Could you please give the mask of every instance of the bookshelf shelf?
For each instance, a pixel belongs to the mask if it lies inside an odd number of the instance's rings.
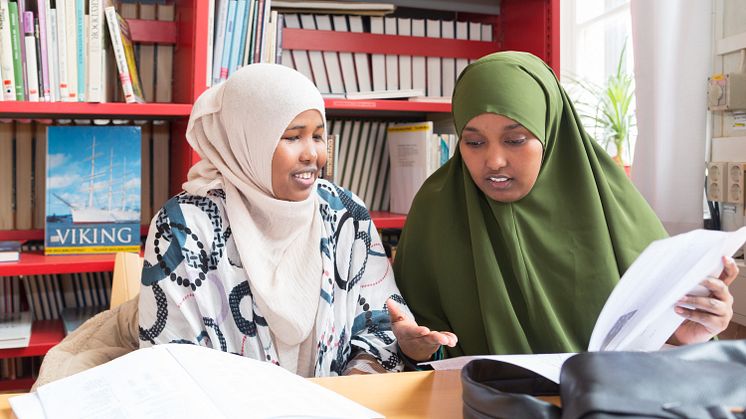
[[[28,347],[22,348],[0,349],[0,359],[19,357],[25,357],[43,355],[51,348],[61,341],[64,337],[64,330],[61,320],[42,320],[33,322],[31,335]]]
[[[448,113],[452,112],[450,103],[438,102],[423,102],[403,100],[361,100],[339,99],[325,99],[325,105],[328,110],[344,110],[367,111],[388,111],[413,112]]]
[[[282,34],[282,49],[348,52],[363,52],[373,54],[387,54],[461,58],[476,59],[498,50],[497,42],[485,41],[476,41],[412,36],[408,36],[316,30],[284,28]]]
[[[388,212],[380,211],[371,211],[370,214],[373,221],[376,227],[380,229],[383,228],[396,228],[400,229],[404,226],[406,219],[406,215],[402,214],[396,214]]]
[[[101,118],[105,119],[110,118],[163,119],[182,118],[190,115],[192,104],[164,103],[128,104],[120,103],[48,102],[0,101],[0,118],[21,118],[25,119],[46,118]]]
[[[0,263],[0,276],[74,273],[87,272],[109,272],[113,270],[114,264],[114,254],[69,255],[54,255],[46,256],[39,252],[22,252],[18,262],[6,262]]]
[[[24,377],[24,378],[5,380],[0,380],[0,392],[19,391],[26,392],[30,390],[34,383],[36,379],[31,377]]]

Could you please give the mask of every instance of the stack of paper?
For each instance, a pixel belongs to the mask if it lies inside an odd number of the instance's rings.
[[[100,366],[40,387],[36,392],[10,399],[11,406],[19,419],[36,418],[103,418],[126,417],[149,418],[268,418],[291,417],[318,418],[382,418],[383,416],[275,365],[194,345],[166,344],[138,350]]]

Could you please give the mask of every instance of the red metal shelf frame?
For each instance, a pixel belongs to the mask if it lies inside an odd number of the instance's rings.
[[[130,19],[126,19],[128,24],[132,41],[143,44],[177,44],[177,26],[175,22],[148,20]]]
[[[406,219],[406,215],[402,214],[396,214],[388,212],[380,211],[371,211],[370,215],[376,227],[380,229],[385,228],[389,228],[400,229],[404,226]]]
[[[45,355],[47,351],[61,341],[64,337],[64,330],[61,320],[42,320],[33,322],[31,335],[28,347],[20,348],[0,349],[0,359]]]
[[[64,102],[37,102],[15,101],[0,102],[0,113],[2,117],[23,119],[56,118],[68,119],[73,118],[100,118],[107,119],[111,118],[136,119],[164,119],[188,117],[192,109],[192,104],[168,103],[150,103],[142,104],[108,103]]]
[[[400,100],[359,100],[337,99],[325,99],[325,106],[327,110],[350,110],[373,111],[393,111],[429,113],[447,113],[451,112],[451,107],[450,103]]]
[[[294,50],[334,51],[343,52],[362,52],[374,54],[387,54],[476,59],[488,54],[499,50],[497,42],[477,41],[409,36],[344,32],[283,28],[282,35],[282,48]]]
[[[8,392],[15,391],[28,392],[31,388],[36,380],[35,378],[29,377],[24,377],[22,378],[6,380],[0,380],[0,392]]]
[[[111,254],[60,255],[52,255],[46,256],[38,252],[22,252],[20,256],[20,260],[16,262],[4,262],[0,263],[0,276],[34,275],[39,274],[55,274],[89,272],[102,272],[113,271],[115,255]]]

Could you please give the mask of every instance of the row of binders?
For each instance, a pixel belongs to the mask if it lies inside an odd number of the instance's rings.
[[[400,97],[412,97],[445,98],[450,97],[457,77],[470,61],[464,58],[433,57],[325,51],[283,50],[281,63],[296,69],[314,81],[320,91],[328,96],[345,97],[351,99],[380,99]],[[283,19],[286,28],[317,30],[331,30],[341,32],[367,32],[377,34],[486,41],[492,41],[492,25],[473,22],[387,17],[372,17],[336,15],[286,14]]]
[[[1,101],[19,101],[110,102],[118,98],[129,103],[146,101],[138,70],[136,52],[130,36],[128,24],[108,0],[0,0],[0,79],[2,83]],[[156,5],[143,6],[154,10],[150,19],[156,19],[156,14],[164,20],[173,20],[174,6]],[[163,59],[172,54],[173,46],[166,46],[164,52]],[[117,88],[117,78],[120,82]]]
[[[332,138],[328,152],[325,178],[354,193],[362,199],[370,211],[389,211],[399,213],[407,213],[414,195],[426,178],[449,159],[453,154],[456,142],[455,134],[435,134],[432,121],[409,123],[394,123],[387,121],[344,119],[335,119],[327,122],[328,129]]]

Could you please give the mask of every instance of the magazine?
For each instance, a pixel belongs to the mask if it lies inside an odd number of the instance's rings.
[[[591,335],[588,351],[652,351],[661,349],[670,337],[685,319],[673,311],[677,301],[685,295],[706,295],[710,292],[699,284],[708,276],[717,278],[723,269],[722,256],[732,256],[746,241],[746,226],[732,232],[697,230],[653,242],[644,250],[627,270],[607,300],[597,320]],[[426,363],[436,369],[459,369],[473,359],[484,358],[515,364],[540,374],[559,383],[560,368],[573,353],[554,354],[467,356]]]
[[[109,253],[121,251],[139,252],[140,246],[141,132],[137,126],[50,126],[48,130],[45,231],[45,254]]]

